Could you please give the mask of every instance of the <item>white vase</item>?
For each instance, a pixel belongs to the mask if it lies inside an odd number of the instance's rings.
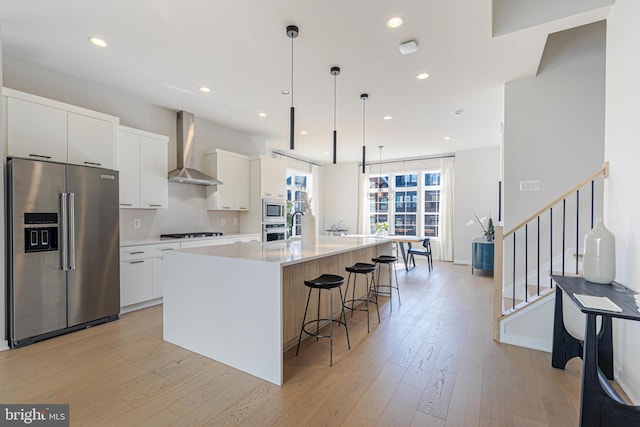
[[[316,240],[316,235],[315,216],[309,211],[302,216],[301,223],[301,240],[303,244],[315,244]]]
[[[594,228],[585,235],[584,242],[583,269],[583,275],[585,280],[590,282],[602,284],[611,284],[615,278],[615,237],[603,224],[601,218],[597,218]]]

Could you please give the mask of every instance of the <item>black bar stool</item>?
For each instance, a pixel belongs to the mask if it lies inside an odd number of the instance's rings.
[[[393,265],[397,262],[397,257],[389,255],[381,255],[371,260],[378,266],[378,278],[376,284],[377,293],[381,295],[389,295],[390,301],[390,312],[392,312],[392,288],[397,290],[399,306],[401,304],[398,284],[397,273]],[[389,283],[385,285],[380,283],[380,276],[383,264],[387,266],[389,274]],[[380,292],[379,288],[389,288],[388,294],[387,292]],[[392,269],[395,274],[395,286],[394,286],[392,278]]]
[[[345,291],[345,299],[348,295],[349,285],[353,273],[352,298],[343,300],[343,305],[345,309],[351,310],[351,314],[353,317],[353,311],[367,311],[367,331],[370,332],[369,309],[369,302],[375,304],[379,323],[380,323],[380,317],[378,308],[377,295],[374,274],[377,268],[375,264],[361,263],[357,263],[345,269],[349,274]],[[364,275],[366,286],[366,297],[362,298],[355,298],[357,279],[358,274]],[[365,308],[356,308],[356,304],[365,302]],[[374,301],[370,301],[370,294],[373,293]]]
[[[317,338],[328,338],[330,343],[330,366],[332,366],[332,352],[333,330],[333,323],[343,324],[345,327],[348,347],[350,350],[350,344],[347,325],[346,321],[346,317],[343,304],[341,304],[341,315],[339,320],[333,320],[333,316],[332,289],[337,287],[340,292],[340,301],[342,302],[344,298],[342,293],[341,286],[344,282],[344,277],[330,274],[324,274],[312,280],[305,280],[304,283],[309,288],[309,292],[304,314],[298,344],[297,343],[296,357],[298,354],[303,332]],[[318,295],[317,314],[316,319],[305,322],[311,295],[313,289],[318,289]],[[329,290],[329,314],[328,318],[320,318],[320,308],[321,290]],[[319,335],[319,327],[321,321],[329,321],[329,335]],[[305,329],[306,325],[316,323],[316,329],[315,333],[310,332]]]

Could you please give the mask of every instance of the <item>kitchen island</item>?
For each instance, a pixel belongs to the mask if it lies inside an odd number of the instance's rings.
[[[325,273],[345,276],[345,268],[357,262],[371,262],[371,258],[381,254],[391,254],[391,244],[388,240],[369,237],[356,237],[318,236],[315,244],[305,245],[299,240],[266,243],[256,242],[178,250],[166,254],[164,260],[164,302],[163,315],[165,340],[281,386],[283,379],[283,351],[296,344],[308,291],[303,282]],[[334,294],[334,317],[338,317],[340,310],[339,292]],[[328,297],[323,303],[324,309],[329,306]]]

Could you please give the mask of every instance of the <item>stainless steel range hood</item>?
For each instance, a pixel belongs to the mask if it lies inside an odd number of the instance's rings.
[[[194,164],[193,160],[194,152],[194,114],[184,111],[177,112],[177,168],[169,172],[168,177],[169,182],[175,182],[209,186],[222,184],[222,182],[199,171],[190,167]]]

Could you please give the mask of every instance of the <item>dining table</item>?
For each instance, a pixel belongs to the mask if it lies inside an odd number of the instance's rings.
[[[408,255],[408,251],[412,248],[412,243],[421,243],[426,237],[415,236],[401,235],[389,235],[388,239],[396,243],[398,243],[406,271],[410,271],[412,269],[409,265]],[[405,250],[405,243],[408,246]]]

